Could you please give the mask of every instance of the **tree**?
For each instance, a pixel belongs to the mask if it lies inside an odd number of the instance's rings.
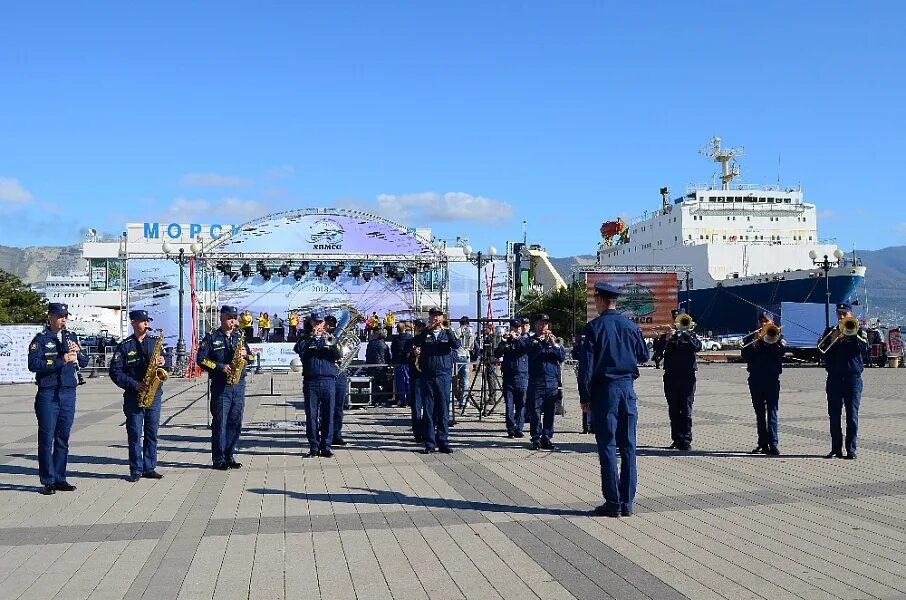
[[[575,317],[575,336],[579,335],[587,322],[587,293],[584,281],[578,281],[573,285],[554,290],[542,295],[536,294],[530,295],[517,311],[519,315],[532,318],[539,313],[546,313],[551,319],[550,325],[554,334],[567,340],[574,337],[573,322]]]
[[[45,321],[47,311],[45,299],[31,289],[16,276],[0,269],[0,324],[39,324]]]

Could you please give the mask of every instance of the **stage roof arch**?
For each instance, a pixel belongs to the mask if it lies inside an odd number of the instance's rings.
[[[445,259],[444,253],[428,239],[415,230],[382,217],[355,210],[331,208],[298,209],[267,215],[245,223],[231,233],[212,242],[205,250],[207,257],[215,259],[276,259],[303,260],[320,259],[436,263]]]

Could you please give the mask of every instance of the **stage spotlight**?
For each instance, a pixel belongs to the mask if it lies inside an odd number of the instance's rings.
[[[319,264],[314,271],[316,276],[320,277],[324,274],[325,270],[323,266]]]
[[[382,267],[378,266],[374,266],[372,271],[374,275],[380,275],[382,272]]]
[[[299,281],[300,280],[304,277],[305,273],[301,266],[295,270],[293,275],[295,279],[295,280]]]
[[[240,270],[243,277],[249,277],[251,274],[251,269],[250,264],[247,262],[242,265],[242,266]]]
[[[410,266],[406,269],[409,274],[413,276],[417,274],[418,270],[417,266]]]
[[[328,276],[331,281],[335,281],[337,278],[339,274],[340,273],[333,268],[328,272]]]
[[[396,277],[396,276],[398,272],[397,267],[394,265],[387,265],[386,268],[387,276],[390,277]]]
[[[361,272],[361,266],[359,265],[353,265],[350,269],[350,273],[353,278],[356,278],[360,276]]]
[[[394,277],[398,283],[402,283],[402,282],[404,278],[404,274],[402,273],[397,273]]]
[[[261,273],[262,276],[265,281],[269,281],[270,280],[272,276],[272,272],[269,268],[265,266],[262,270]]]
[[[284,262],[281,266],[280,265],[279,272],[280,276],[284,278],[288,277],[290,269],[288,264]]]
[[[362,274],[363,279],[366,283],[370,281],[372,277],[372,273],[367,271],[363,273]]]

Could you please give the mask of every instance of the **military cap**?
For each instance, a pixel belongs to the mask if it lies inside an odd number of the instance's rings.
[[[68,305],[64,303],[48,303],[48,314],[51,314],[61,316],[69,316]]]
[[[524,316],[520,318],[520,323],[523,324],[530,324],[530,319],[527,317]]]
[[[223,305],[220,310],[220,314],[229,318],[238,318],[238,314],[239,314],[238,310],[235,306],[227,305]]]
[[[470,321],[469,317],[467,316],[462,316],[459,320],[460,323],[469,323]]]
[[[444,311],[440,308],[435,306],[431,308],[428,312],[429,315],[443,315]]]
[[[840,312],[844,312],[844,311],[848,312],[852,310],[852,306],[851,304],[846,302],[841,302],[843,303],[838,303],[836,306],[836,311]]]
[[[417,318],[413,320],[413,325],[417,327],[424,327],[426,326],[426,322],[422,319],[421,318]]]
[[[517,318],[514,318],[510,320],[510,326],[513,327],[519,327],[522,323],[521,319]]]
[[[594,286],[596,295],[608,298],[613,298],[618,297],[621,293],[619,289],[609,283],[602,281],[597,281]]]
[[[323,321],[325,316],[323,311],[319,309],[314,309],[311,313],[310,317],[312,321]]]
[[[327,314],[324,318],[325,322],[326,322],[332,325],[336,325],[337,323],[337,318],[332,314]]]
[[[535,320],[536,322],[543,321],[550,321],[550,317],[546,314],[544,313],[540,313],[536,315]]]
[[[133,310],[129,312],[129,319],[132,321],[154,321],[149,316],[146,310]]]

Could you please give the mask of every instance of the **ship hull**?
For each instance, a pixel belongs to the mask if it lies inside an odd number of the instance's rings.
[[[755,329],[758,311],[777,309],[781,302],[797,302],[824,303],[826,298],[825,282],[824,278],[803,278],[798,279],[730,286],[718,285],[712,288],[687,291],[681,289],[678,296],[683,309],[689,311],[696,323],[696,331],[706,334],[710,331],[712,335],[743,333]],[[861,275],[836,275],[827,279],[831,304],[852,301],[857,288],[865,278]]]

